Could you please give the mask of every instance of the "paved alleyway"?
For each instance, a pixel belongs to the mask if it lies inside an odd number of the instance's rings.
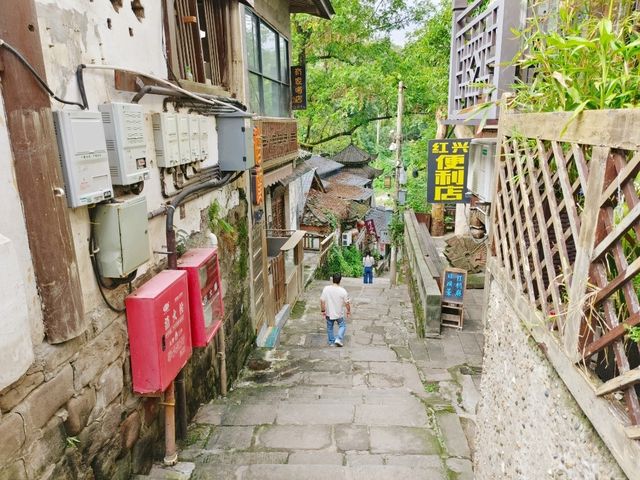
[[[342,279],[353,300],[353,317],[348,329],[344,348],[327,347],[324,322],[320,318],[318,298],[325,282],[315,281],[306,292],[304,301],[299,303],[283,331],[279,348],[256,351],[240,379],[226,399],[220,399],[202,407],[190,428],[189,443],[181,452],[183,478],[204,479],[320,480],[361,479],[472,479],[470,451],[466,435],[472,436],[481,358],[481,291],[467,291],[469,312],[464,331],[444,330],[442,339],[418,339],[414,332],[412,308],[406,286],[390,289],[388,279],[376,279],[374,284],[365,286],[357,279]]]

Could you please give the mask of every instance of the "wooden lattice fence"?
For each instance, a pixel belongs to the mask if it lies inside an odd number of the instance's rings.
[[[640,346],[629,337],[633,327],[640,324],[640,198],[640,110],[589,111],[570,122],[570,114],[505,114],[500,118],[499,137],[500,150],[496,166],[496,194],[493,212],[490,270],[511,295],[519,312],[535,312],[527,320],[535,319],[534,337],[543,344],[554,366],[620,462],[627,440],[640,438],[640,404],[638,396],[640,377]],[[626,459],[634,464],[626,469],[636,470],[637,460]]]

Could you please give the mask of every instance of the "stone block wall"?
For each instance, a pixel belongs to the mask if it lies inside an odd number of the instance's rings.
[[[35,360],[24,376],[0,392],[0,480],[128,479],[132,473],[144,473],[150,468],[152,460],[163,457],[163,422],[162,409],[157,398],[141,398],[133,394],[125,314],[114,313],[102,307],[89,313],[92,327],[80,337],[58,345],[41,344],[35,347]],[[235,228],[237,235],[221,242],[221,271],[224,279],[225,327],[227,341],[227,366],[229,383],[237,375],[252,347],[254,336],[250,315],[248,262],[247,202],[240,190],[240,199],[226,214],[226,220]],[[213,342],[208,348],[196,349],[185,371],[189,414],[193,415],[198,405],[211,399],[219,393],[219,370],[216,350]],[[135,282],[140,284],[150,277],[149,273]],[[207,224],[203,221],[201,227],[204,232]],[[193,238],[202,235],[195,231]]]
[[[486,316],[484,361],[481,385],[481,400],[477,417],[477,451],[474,459],[476,480],[597,479],[622,479],[626,477],[545,356],[519,319],[498,283],[493,280],[490,285]]]

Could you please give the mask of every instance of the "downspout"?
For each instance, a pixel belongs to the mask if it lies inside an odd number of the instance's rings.
[[[182,369],[176,377],[175,381],[169,386],[165,393],[165,455],[164,460],[165,464],[172,465],[177,462],[176,431],[179,439],[186,437],[187,425],[186,392],[184,381],[184,374]],[[177,256],[176,239],[173,221],[175,210],[190,197],[197,193],[212,190],[228,184],[244,172],[240,172],[234,177],[233,173],[229,173],[218,180],[212,180],[202,184],[186,188],[175,197],[167,207],[166,212],[166,243],[168,255],[168,269],[177,270]],[[224,378],[224,387],[226,391],[226,364],[223,360],[225,368],[221,374],[221,382]],[[224,339],[224,331],[222,326],[222,334]]]

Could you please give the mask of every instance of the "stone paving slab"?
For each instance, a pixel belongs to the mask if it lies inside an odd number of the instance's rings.
[[[371,453],[415,454],[422,454],[426,455],[438,453],[437,442],[434,434],[425,429],[409,427],[395,427],[371,427],[370,430]]]
[[[353,422],[354,414],[354,406],[350,405],[336,404],[319,408],[318,403],[301,404],[288,403],[280,404],[277,408],[276,423],[280,425],[322,425],[345,424]]]
[[[280,426],[264,426],[259,432],[256,441],[257,446],[269,449],[291,450],[312,449],[323,449],[331,446],[331,428],[328,426]]]
[[[368,404],[362,405],[355,406],[355,424],[374,426],[397,426],[420,427],[427,427],[427,416],[423,405],[411,406],[408,404],[401,404],[403,408],[398,408],[400,404],[384,405],[372,405]]]
[[[272,424],[276,416],[276,412],[272,405],[266,404],[250,404],[246,405],[231,405],[227,407],[222,417],[222,425],[251,426],[265,424]]]
[[[253,439],[254,427],[220,426],[215,429],[212,436],[207,444],[207,448],[232,449],[245,449],[250,447]]]
[[[344,279],[343,283],[353,299],[353,319],[349,322],[345,348],[326,346],[325,327],[318,314],[318,299],[325,282],[314,281],[305,294],[306,308],[301,318],[291,319],[283,329],[280,346],[273,350],[256,350],[226,399],[217,399],[201,407],[195,418],[199,441],[181,451],[181,457],[196,465],[190,480],[245,479],[276,480],[338,480],[471,479],[473,475],[465,431],[472,431],[473,410],[476,403],[478,372],[468,365],[481,365],[482,342],[480,323],[471,317],[469,331],[444,330],[441,339],[420,339],[416,337],[411,305],[406,285],[391,289],[387,279],[378,278],[373,286],[364,286],[358,279]],[[464,427],[454,411],[464,416]]]

